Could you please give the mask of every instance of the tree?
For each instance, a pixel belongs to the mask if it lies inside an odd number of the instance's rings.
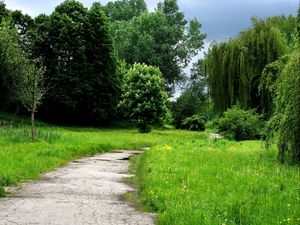
[[[6,8],[6,6],[4,2],[4,1],[1,0],[0,3],[0,23],[1,23],[3,19],[7,18],[7,17],[9,13],[9,12]]]
[[[176,128],[182,128],[183,121],[187,118],[200,113],[203,106],[202,102],[201,101],[198,97],[196,93],[194,92],[189,88],[182,93],[176,101],[171,104],[171,108],[173,116],[174,121],[173,122]]]
[[[32,29],[34,25],[34,21],[30,16],[26,14],[24,16],[21,11],[18,10],[10,12],[11,22],[12,29],[13,28],[15,28],[19,35],[20,43],[22,48],[28,53],[32,52],[31,51],[32,39],[31,34],[32,36]]]
[[[288,60],[285,66],[279,71],[279,75],[275,81],[275,85],[272,83],[271,87],[274,94],[274,101],[275,109],[271,119],[269,123],[273,132],[278,130],[279,137],[278,146],[279,150],[278,157],[281,162],[287,162],[296,164],[300,164],[300,55],[299,51],[288,56]]]
[[[260,112],[266,113],[269,115],[271,110],[270,106],[271,98],[270,93],[266,91],[259,91],[259,85],[263,70],[269,64],[274,62],[292,49],[288,42],[288,34],[280,27],[289,27],[287,30],[292,32],[291,27],[281,25],[288,23],[285,21],[293,22],[295,28],[296,24],[291,18],[279,17],[275,19],[259,20],[255,18],[252,19],[253,24],[252,28],[242,32],[236,37],[222,43],[213,43],[209,50],[206,59],[206,64],[210,93],[215,105],[216,112],[222,112],[234,105],[238,103],[245,108],[255,108]],[[277,22],[278,26],[274,26]]]
[[[191,75],[188,79],[187,85],[186,86],[182,93],[176,101],[171,104],[171,107],[174,119],[174,124],[176,128],[182,128],[183,122],[186,118],[191,117],[197,114],[202,114],[202,117],[208,113],[207,104],[208,104],[207,84],[205,74],[205,65],[204,60],[201,59],[194,63],[191,71]]]
[[[203,47],[203,42],[205,35],[200,32],[201,24],[195,19],[189,22],[184,19],[184,14],[180,12],[176,0],[165,0],[163,3],[159,4],[158,9],[154,12],[149,13],[145,12],[129,21],[117,21],[111,24],[114,42],[119,58],[124,59],[127,63],[132,64],[136,62],[143,63],[159,67],[165,80],[169,93],[173,91],[175,84],[183,80],[182,69],[186,67],[191,60]]]
[[[161,122],[164,120],[168,112],[167,106],[168,98],[167,94],[164,89],[164,84],[161,72],[160,73],[159,69],[151,66],[147,66],[143,64],[134,64],[132,68],[128,72],[125,78],[125,82],[123,86],[123,92],[121,101],[118,106],[123,109],[127,117],[131,120],[137,122],[140,133],[146,133],[151,131],[149,125],[154,123]]]
[[[205,62],[203,59],[199,59],[198,61],[194,63],[191,69],[191,75],[188,81],[188,85],[187,88],[192,90],[191,91],[197,96],[200,101],[204,103],[206,101],[208,97],[207,88],[207,80],[206,73]]]
[[[27,65],[23,65],[24,67],[24,73],[22,79],[22,83],[20,84],[22,88],[21,90],[20,97],[22,103],[25,107],[31,114],[31,121],[32,133],[31,131],[32,137],[31,135],[33,141],[36,135],[35,122],[35,114],[39,105],[40,105],[43,97],[46,93],[47,89],[45,85],[44,70],[44,68],[40,67],[41,68],[36,67],[36,65],[32,63],[28,63]]]
[[[120,1],[116,1],[112,2],[113,1],[108,2],[106,6],[102,7],[107,16],[109,17],[110,21],[128,21],[135,17],[136,17],[145,12],[147,12],[147,8],[146,3],[142,0],[118,0]]]
[[[79,2],[68,0],[57,6],[55,10],[50,16],[42,15],[38,16],[35,21],[33,53],[35,57],[41,57],[43,60],[43,64],[47,69],[45,75],[53,87],[45,97],[43,105],[41,109],[44,118],[48,120],[56,122],[73,124],[102,123],[108,122],[112,117],[120,95],[120,80],[117,73],[116,59],[112,42],[109,31],[109,25],[106,17],[99,3],[94,3],[92,7],[88,10]]]
[[[8,22],[3,21],[0,26],[0,110],[6,111],[7,110],[16,110],[16,109],[20,103],[20,94],[21,86],[19,85],[22,81],[24,70],[23,65],[27,65],[27,59],[19,44],[19,38],[17,33],[15,29],[11,29]]]
[[[41,100],[45,92],[44,84],[43,69],[37,68],[35,64],[31,62],[27,54],[21,48],[19,40],[19,36],[16,30],[11,28],[9,23],[2,22],[0,32],[0,104],[1,102],[0,109],[3,110],[15,109],[22,104],[24,106],[31,112],[32,136],[33,141],[36,135],[35,130],[35,123],[34,119],[37,108],[41,103]]]

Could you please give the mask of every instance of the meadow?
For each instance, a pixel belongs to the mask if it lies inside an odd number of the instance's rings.
[[[159,134],[154,133],[149,135],[141,135],[134,129],[119,129],[115,128],[109,129],[82,128],[72,127],[59,127],[39,122],[37,124],[37,136],[34,142],[31,141],[31,135],[30,120],[26,118],[13,116],[9,114],[0,113],[0,195],[4,195],[4,186],[16,185],[30,179],[38,179],[41,174],[51,170],[70,161],[83,156],[89,156],[94,154],[111,150],[122,149],[138,149],[144,145],[151,146],[160,141]]]
[[[209,141],[207,133],[190,133],[181,136],[165,145],[156,146],[152,151],[146,152],[136,161],[137,172],[138,176],[136,180],[140,189],[140,201],[145,205],[159,214],[157,224],[162,225],[222,225],[247,224],[251,225],[300,224],[300,178],[299,167],[278,164],[276,160],[276,152],[275,148],[267,150],[263,148],[263,143],[259,141],[248,141],[238,142],[225,140]]]
[[[37,127],[37,139],[33,143],[30,139],[30,127],[29,120],[8,114],[0,113],[0,193],[4,195],[4,186],[16,185],[30,179],[38,179],[41,174],[82,156],[88,156],[96,153],[119,149],[138,149],[143,146],[151,146],[151,150],[146,152],[135,160],[136,176],[136,185],[138,186],[140,202],[149,209],[158,213],[157,224],[174,225],[189,225],[208,224],[216,225],[245,224],[263,225],[270,224],[300,224],[299,167],[278,164],[276,160],[276,149],[272,148],[268,150],[264,149],[262,141],[248,141],[238,142],[226,140],[210,140],[209,131],[203,132],[196,132],[168,129],[156,129],[149,134],[139,134],[135,128],[107,128],[103,129],[89,128],[59,127],[38,122]]]

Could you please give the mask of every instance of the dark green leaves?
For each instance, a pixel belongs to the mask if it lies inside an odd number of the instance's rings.
[[[75,124],[84,123],[107,122],[111,118],[118,101],[120,81],[117,74],[116,61],[112,41],[110,36],[107,18],[100,5],[96,2],[89,10],[83,7],[81,3],[69,0],[64,2],[56,8],[54,12],[49,16],[41,15],[35,19],[36,26],[33,51],[35,56],[43,58],[47,71],[46,76],[54,87],[45,98],[45,103],[43,107],[43,115],[45,119],[52,121]]]

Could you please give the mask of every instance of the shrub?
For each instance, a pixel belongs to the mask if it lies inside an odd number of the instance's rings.
[[[190,117],[188,117],[183,120],[181,127],[184,129],[188,129],[194,131],[204,131],[205,129],[205,118],[202,116],[198,115],[194,115]]]
[[[235,106],[232,108],[227,110],[221,118],[216,121],[219,132],[221,132],[224,136],[228,138],[232,138],[236,140],[244,140],[259,139],[261,135],[262,123],[260,120],[259,116],[256,115],[253,110],[244,110],[239,107],[240,106]]]

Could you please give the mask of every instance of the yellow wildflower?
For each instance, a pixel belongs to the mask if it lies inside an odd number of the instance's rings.
[[[164,146],[160,149],[165,150],[172,150],[173,148],[171,146],[167,145]]]

